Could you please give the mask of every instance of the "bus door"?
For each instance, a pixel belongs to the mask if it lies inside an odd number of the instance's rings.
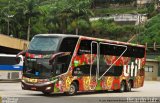
[[[99,72],[99,52],[98,54],[99,50],[98,47],[99,49],[99,47],[97,42],[93,41],[91,43],[91,52],[90,59],[91,57],[90,61],[91,59],[90,72],[90,90],[95,90],[95,89],[97,85],[98,76]]]

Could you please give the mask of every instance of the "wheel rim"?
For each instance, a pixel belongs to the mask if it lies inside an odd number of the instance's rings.
[[[129,82],[128,85],[128,91],[131,91],[131,82]]]
[[[70,86],[69,94],[74,94],[75,92],[75,86],[73,85]]]
[[[124,83],[122,83],[121,86],[121,92],[123,92],[125,88],[124,85]]]

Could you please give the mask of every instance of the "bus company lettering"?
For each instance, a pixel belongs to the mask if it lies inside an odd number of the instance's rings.
[[[123,69],[124,67],[124,76],[129,76],[129,73],[131,77],[136,76],[137,76],[137,73],[140,68],[141,70],[141,63],[140,59],[137,60],[136,58],[135,62],[131,62],[131,64],[129,65],[124,65]]]

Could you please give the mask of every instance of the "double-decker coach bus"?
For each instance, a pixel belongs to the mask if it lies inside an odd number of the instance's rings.
[[[83,91],[110,90],[114,90],[120,92],[131,91],[131,88],[138,88],[143,86],[144,80],[145,51],[145,47],[141,45],[132,44],[128,43],[109,40],[102,39],[83,36],[70,35],[60,34],[39,34],[34,36],[30,43],[28,50],[22,52],[17,55],[21,54],[25,56],[23,72],[22,83],[22,89],[26,90],[41,91],[45,94],[56,93],[66,93],[69,95],[75,95],[78,91],[82,92]]]

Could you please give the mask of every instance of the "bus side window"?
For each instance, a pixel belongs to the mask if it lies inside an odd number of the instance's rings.
[[[69,38],[64,38],[61,44],[60,48],[60,52],[72,52],[73,53],[78,40],[78,38],[71,38],[67,37]]]
[[[14,65],[19,64],[21,59],[22,58],[18,57],[18,64],[17,62],[15,57],[0,57],[0,65]]]
[[[69,55],[64,56],[58,57],[54,65],[53,66],[54,71],[56,75],[63,74],[61,73],[66,73],[68,69],[71,58],[71,56]]]
[[[124,52],[126,48],[122,46],[111,45],[107,44],[101,44],[100,47],[100,55],[106,55],[119,56]]]
[[[85,64],[87,65],[82,65],[74,68],[72,75],[75,76],[90,76],[90,65],[89,65]],[[96,68],[97,70],[96,65],[93,65],[91,70],[92,76],[95,75],[96,75]]]
[[[91,43],[92,45],[93,50],[92,48],[92,54],[97,54],[97,44],[95,43],[92,44],[92,40],[83,40],[80,42],[80,46],[78,51],[78,55],[87,54],[91,54]]]
[[[112,63],[111,64],[107,64],[106,60],[105,60],[107,56],[112,57],[112,56],[116,56],[118,57],[124,52],[126,48],[122,46],[119,46],[107,44],[100,44],[100,56],[99,61],[100,59],[99,63],[100,67],[99,70],[99,74],[101,77],[104,73],[105,76],[120,76],[122,74],[123,66],[114,66],[114,65],[107,71],[109,72],[106,72],[109,67],[110,67]]]
[[[139,58],[143,58],[145,53],[145,48],[141,47],[127,46],[127,50],[124,54],[124,56],[129,57]]]
[[[122,55],[125,57],[130,57],[139,58],[143,58],[145,53],[145,48],[141,47],[129,46],[126,45],[126,47],[113,45],[105,44],[101,44],[100,47],[100,54],[103,55],[109,55],[120,56],[125,50],[127,46],[127,49],[125,53]]]

